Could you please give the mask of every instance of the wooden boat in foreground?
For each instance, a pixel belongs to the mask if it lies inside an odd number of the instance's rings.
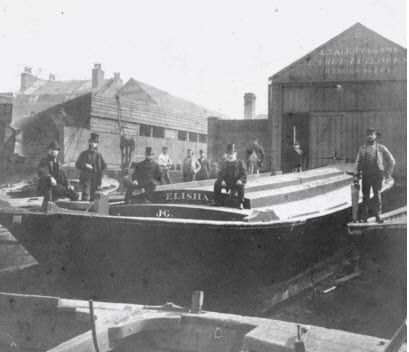
[[[39,262],[69,273],[77,280],[85,275],[99,282],[100,286],[95,292],[99,294],[110,287],[114,291],[116,286],[150,272],[155,268],[161,270],[167,267],[170,261],[180,260],[183,265],[214,263],[227,258],[232,261],[238,260],[264,269],[271,260],[277,260],[282,253],[281,242],[298,238],[310,226],[323,223],[334,224],[334,220],[346,224],[351,217],[351,194],[352,176],[346,172],[352,165],[342,164],[297,173],[274,176],[250,176],[246,189],[246,209],[241,210],[231,207],[229,195],[225,194],[225,206],[210,206],[213,199],[213,180],[158,186],[153,204],[145,204],[141,195],[136,195],[131,204],[125,204],[118,199],[111,199],[111,203],[101,201],[95,203],[62,201],[48,204],[47,211],[38,211],[10,207],[4,201],[0,214],[0,224],[6,227],[30,253]]]
[[[75,352],[96,351],[103,352],[112,351],[171,352],[204,351],[214,352],[223,351],[275,352],[290,351],[329,352],[383,352],[391,341],[375,337],[314,326],[302,326],[289,322],[253,317],[202,311],[201,306],[202,292],[194,292],[191,310],[168,303],[162,306],[146,306],[130,304],[91,302],[53,297],[0,293],[0,351],[30,351]],[[406,351],[406,343],[395,350]]]

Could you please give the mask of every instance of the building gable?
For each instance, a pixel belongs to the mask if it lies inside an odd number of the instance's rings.
[[[313,51],[277,73],[270,78],[274,83],[299,82],[335,81],[378,80],[402,80],[406,79],[407,50],[399,45],[387,39],[359,23],[357,23],[337,36]]]

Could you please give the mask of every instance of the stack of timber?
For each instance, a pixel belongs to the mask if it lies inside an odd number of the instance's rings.
[[[56,352],[81,351],[125,351],[161,352],[170,351],[176,352],[199,351],[243,351],[258,352],[271,351],[350,352],[382,352],[390,341],[380,338],[314,326],[301,326],[294,323],[268,319],[202,311],[203,292],[194,292],[191,309],[186,309],[169,303],[162,306],[146,306],[130,304],[108,303],[65,299],[53,297],[0,293],[0,351],[51,351]],[[406,351],[406,343],[395,350]]]

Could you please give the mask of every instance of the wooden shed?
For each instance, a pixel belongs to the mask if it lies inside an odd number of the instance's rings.
[[[269,125],[271,165],[273,171],[290,171],[292,166],[286,156],[293,145],[294,141],[298,141],[307,156],[307,168],[313,168],[328,164],[336,160],[354,161],[360,145],[365,144],[365,129],[372,126],[380,131],[379,143],[386,145],[396,157],[397,163],[394,176],[402,177],[406,176],[406,114],[406,79],[406,49],[374,32],[361,24],[357,23],[326,43],[269,78]]]
[[[122,135],[128,139],[132,138],[135,142],[134,161],[143,158],[145,147],[151,147],[156,155],[160,153],[163,146],[166,146],[174,164],[180,164],[185,156],[187,149],[191,149],[198,154],[200,149],[207,150],[207,120],[209,116],[221,115],[141,82],[131,79],[123,86],[105,84],[101,89],[83,95],[52,107],[20,122],[17,127],[22,130],[22,149],[24,154],[29,162],[37,162],[51,140],[58,140],[63,149],[62,157],[65,164],[74,165],[79,153],[87,148],[90,132],[99,133],[99,148],[110,168],[120,168],[121,162],[120,139]]]

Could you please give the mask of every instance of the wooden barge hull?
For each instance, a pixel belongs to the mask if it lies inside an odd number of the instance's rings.
[[[217,271],[223,270],[227,278],[232,267],[243,266],[252,268],[254,272],[273,270],[294,244],[305,236],[316,236],[320,227],[341,222],[347,223],[350,211],[342,211],[323,218],[307,221],[303,220],[279,224],[238,225],[214,224],[208,225],[191,223],[177,224],[171,222],[137,221],[133,219],[110,219],[100,216],[89,217],[76,215],[46,214],[32,214],[0,213],[0,221],[39,263],[69,278],[73,289],[76,284],[85,283],[87,293],[99,299],[112,299],[112,293],[117,292],[117,288],[127,286],[123,292],[131,291],[131,297],[124,293],[121,299],[129,299],[143,295],[150,285],[161,279],[163,272],[168,272],[171,279],[175,280],[183,275],[183,271],[198,272],[195,276],[187,274],[192,280],[190,290],[206,286],[206,282],[214,279],[201,272],[202,267],[214,266]],[[164,299],[160,297],[152,298],[151,304],[157,304],[159,299]],[[207,274],[213,270],[205,270]]]
[[[239,210],[226,207],[213,207],[206,204],[185,204],[181,198],[177,203],[165,202],[169,194],[196,194],[196,202],[208,202],[212,193],[207,184],[199,184],[196,189],[177,191],[178,185],[171,185],[158,190],[157,196],[162,198],[155,204],[110,204],[109,215],[73,210],[64,210],[57,207],[55,211],[45,212],[13,208],[0,210],[0,224],[6,227],[37,261],[72,278],[74,282],[88,282],[97,298],[111,298],[110,293],[125,283],[133,284],[141,289],[146,288],[145,282],[159,281],[157,274],[176,267],[180,272],[194,267],[197,274],[192,281],[192,291],[211,278],[201,274],[200,267],[216,265],[215,270],[224,270],[227,275],[234,266],[250,266],[255,270],[277,270],[277,264],[293,246],[309,236],[324,236],[326,241],[337,226],[343,226],[351,220],[351,177],[335,169],[326,170],[309,171],[299,175],[260,178],[248,186],[247,199],[252,209]],[[169,278],[177,276],[175,272],[169,272]],[[327,226],[331,226],[331,231],[322,231]]]

